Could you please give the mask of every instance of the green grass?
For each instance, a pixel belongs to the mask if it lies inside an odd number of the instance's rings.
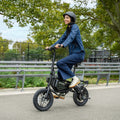
[[[96,84],[97,80],[97,77],[92,76],[94,77],[90,76],[88,77],[84,77],[84,80],[88,80],[89,82],[89,84]],[[116,82],[117,83],[119,79],[119,76],[115,75],[117,76],[113,75],[115,76],[111,76],[109,82],[110,83],[115,83]],[[98,84],[103,84],[107,82],[106,78],[102,78],[100,79]]]

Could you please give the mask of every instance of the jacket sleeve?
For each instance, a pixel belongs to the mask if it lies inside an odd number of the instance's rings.
[[[72,28],[70,33],[65,41],[62,43],[64,47],[68,46],[75,38],[79,29],[77,25],[75,23]]]
[[[61,44],[65,41],[66,35],[66,31],[65,31],[61,38],[52,45],[50,46],[53,47],[57,44]]]

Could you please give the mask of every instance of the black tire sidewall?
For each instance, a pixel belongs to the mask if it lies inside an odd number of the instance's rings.
[[[73,101],[74,101],[76,105],[80,106],[84,106],[87,102],[89,97],[89,95],[87,89],[85,87],[83,88],[86,93],[87,91],[87,97],[88,97],[85,101],[84,99],[84,102],[79,102],[77,97],[78,95],[79,94],[75,91],[73,94]]]
[[[40,111],[46,111],[52,106],[54,98],[53,100],[53,96],[51,92],[48,93],[50,99],[48,105],[45,107],[43,107],[39,106],[38,101],[37,103],[37,99],[40,93],[46,93],[47,91],[47,89],[43,88],[45,89],[40,89],[34,94],[33,99],[33,103],[36,109]]]

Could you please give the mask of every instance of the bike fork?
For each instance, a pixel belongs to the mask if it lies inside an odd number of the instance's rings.
[[[47,98],[49,93],[51,89],[50,90],[50,86],[48,86],[47,88],[46,86],[47,92],[45,96],[45,98]]]

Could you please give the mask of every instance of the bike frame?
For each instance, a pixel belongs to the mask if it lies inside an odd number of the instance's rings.
[[[46,97],[48,95],[49,91],[51,91],[56,94],[57,94],[55,90],[50,88],[52,80],[55,79],[57,79],[55,76],[54,64],[55,62],[56,53],[56,49],[57,48],[53,47],[49,49],[52,53],[52,57],[53,55],[52,60],[51,70],[49,78],[50,79],[46,88],[47,88],[47,92]],[[70,88],[62,91],[66,91],[64,92],[66,93],[70,91],[72,91],[72,89]],[[60,92],[60,91],[59,90],[59,92]]]

